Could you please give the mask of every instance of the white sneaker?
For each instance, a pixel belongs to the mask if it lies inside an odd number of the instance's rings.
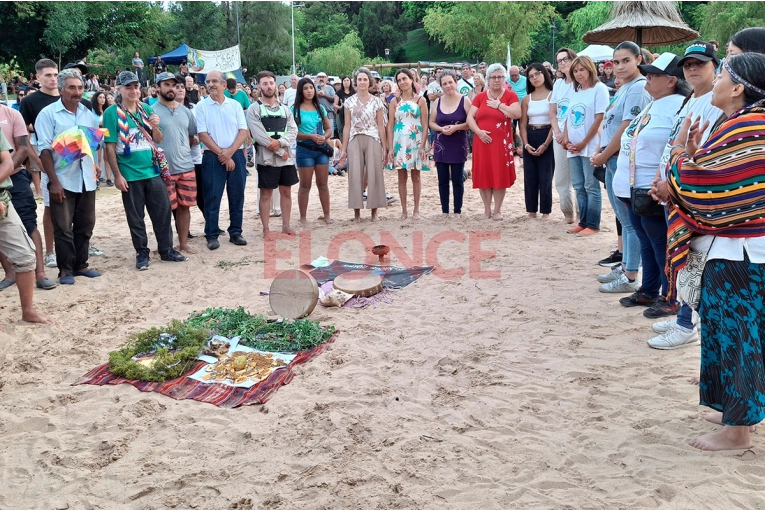
[[[598,292],[607,293],[629,293],[631,294],[639,290],[641,284],[636,280],[630,283],[625,274],[621,274],[618,278],[608,283],[601,285]]]
[[[647,341],[648,345],[653,348],[663,350],[671,350],[691,346],[700,345],[700,340],[699,333],[695,328],[690,330],[677,326],[662,334]]]
[[[98,249],[98,248],[91,244],[90,246],[89,244],[89,256],[103,256],[104,252]]]
[[[613,281],[619,279],[620,276],[624,274],[624,270],[622,264],[618,264],[613,266],[610,273],[598,275],[597,280],[601,283],[608,283]]]
[[[57,267],[57,263],[56,256],[54,253],[49,253],[44,256],[44,261],[45,267],[52,268],[53,268]]]
[[[678,327],[677,321],[674,317],[673,319],[654,323],[652,326],[654,332],[662,334],[667,332],[674,328]]]

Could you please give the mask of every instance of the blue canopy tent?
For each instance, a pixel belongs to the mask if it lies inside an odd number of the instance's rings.
[[[165,54],[161,55],[162,59],[166,64],[171,65],[179,65],[182,63],[187,61],[187,57],[189,48],[188,44],[182,43],[179,47]],[[153,56],[148,59],[149,64],[153,65],[156,61],[156,56]]]
[[[238,70],[226,72],[223,73],[225,79],[231,78],[235,78],[238,82],[243,84],[247,84],[247,83],[240,68]],[[193,76],[195,76],[197,82],[204,85],[206,74],[197,73]]]

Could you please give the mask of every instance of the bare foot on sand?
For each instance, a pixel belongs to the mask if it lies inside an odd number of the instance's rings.
[[[572,217],[566,217],[565,219],[565,223],[569,224],[573,224],[575,223],[575,219]]]
[[[361,223],[362,221],[361,217],[354,217],[351,221],[355,223]]]
[[[420,215],[419,212],[414,212],[413,215],[413,220],[418,220],[420,219]]]
[[[372,216],[371,219],[372,222],[377,222],[381,221],[381,218],[377,216]]]
[[[304,218],[299,220],[299,223],[302,228],[306,228],[308,226],[308,222],[307,219]]]
[[[180,246],[178,247],[179,251],[181,251],[188,254],[196,254],[199,252],[187,245],[185,246]]]
[[[719,431],[701,436],[691,440],[688,444],[698,449],[706,451],[716,451],[748,449],[751,448],[750,432],[748,427],[735,427],[726,425]]]
[[[550,217],[550,215],[548,214],[542,214],[541,219],[544,220],[548,220]]]
[[[22,312],[22,320],[26,322],[41,324],[44,324],[53,322],[52,319],[34,310],[26,312]]]
[[[483,215],[484,218],[486,219],[490,219],[492,218],[492,214],[489,212],[485,212]]]
[[[537,213],[528,213],[527,216],[527,218],[535,218],[537,217]]]
[[[723,416],[722,412],[716,411],[711,411],[707,412],[699,413],[699,417],[711,423],[719,425],[724,425],[722,421]],[[754,433],[757,427],[753,425],[749,427],[749,431]]]
[[[400,221],[402,221],[408,219],[408,214],[406,213],[402,213],[400,216]]]
[[[502,221],[504,220],[503,216],[499,213],[494,213],[492,216],[492,220],[497,221]]]
[[[317,219],[323,221],[328,225],[335,223],[335,220],[328,216],[321,216]]]
[[[448,218],[449,216],[449,214],[447,213],[442,213],[441,217],[444,218]]]
[[[264,241],[274,241],[275,239],[274,235],[273,234],[270,230],[266,229],[264,229],[263,232],[264,237]]]
[[[282,232],[285,234],[292,236],[296,235],[297,233],[296,231],[289,226],[283,226],[282,228]]]

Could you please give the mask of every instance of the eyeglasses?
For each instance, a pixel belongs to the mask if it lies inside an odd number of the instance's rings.
[[[536,72],[538,73],[529,74],[528,77],[530,79],[535,79],[538,77],[542,76],[542,73],[540,72]]]
[[[500,80],[504,79],[504,76],[498,75],[494,75],[489,77],[490,80]]]
[[[559,65],[566,63],[571,61],[571,58],[567,57],[564,57],[564,58],[556,60],[556,63]]]

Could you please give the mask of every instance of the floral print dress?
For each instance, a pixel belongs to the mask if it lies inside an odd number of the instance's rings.
[[[395,122],[393,128],[393,165],[388,165],[388,169],[423,170],[427,171],[426,160],[421,159],[420,148],[425,149],[422,145],[422,114],[418,102],[420,97],[416,95],[413,99],[406,101],[400,99],[395,112]]]

